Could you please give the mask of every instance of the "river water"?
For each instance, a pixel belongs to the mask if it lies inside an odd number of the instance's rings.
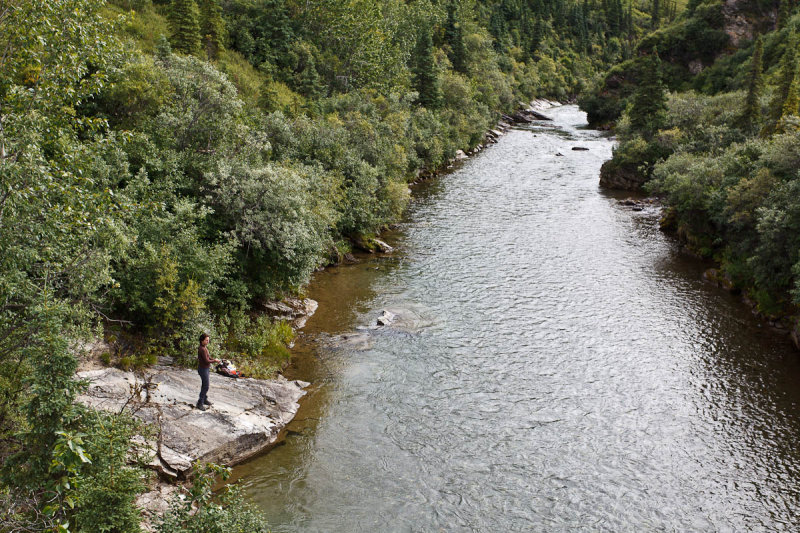
[[[235,470],[250,500],[266,512],[274,532],[515,531],[794,531],[800,530],[800,364],[787,339],[770,330],[733,297],[701,280],[705,264],[681,254],[674,242],[658,230],[656,209],[635,212],[598,188],[599,166],[611,153],[612,141],[582,126],[586,117],[572,105],[549,111],[556,121],[513,131],[451,173],[420,186],[404,223],[387,238],[398,248],[392,255],[363,257],[361,263],[319,272],[308,291],[321,304],[299,341],[295,364],[287,374],[314,382],[281,446]],[[398,315],[392,326],[368,330],[384,309]]]

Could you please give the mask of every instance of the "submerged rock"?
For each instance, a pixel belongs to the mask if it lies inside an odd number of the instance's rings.
[[[91,408],[117,412],[127,408],[134,417],[150,424],[156,429],[158,438],[152,445],[155,455],[151,466],[164,476],[183,479],[190,472],[194,461],[211,462],[227,465],[237,464],[269,447],[277,440],[280,432],[294,417],[299,407],[298,400],[306,393],[303,389],[310,384],[300,381],[289,381],[282,377],[275,380],[233,379],[217,375],[212,375],[209,399],[214,405],[204,412],[194,408],[200,388],[200,380],[195,370],[154,367],[142,375],[111,368],[77,373],[78,377],[89,381],[88,390],[77,399]]]
[[[386,326],[392,324],[397,316],[389,311],[384,310],[377,320],[377,326]]]

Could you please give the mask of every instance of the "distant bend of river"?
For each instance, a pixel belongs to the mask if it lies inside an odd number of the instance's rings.
[[[281,446],[235,470],[250,500],[265,511],[274,532],[602,531],[800,531],[800,362],[788,342],[755,319],[736,299],[702,281],[703,264],[680,253],[670,238],[658,231],[654,209],[634,213],[598,188],[599,167],[611,154],[612,141],[582,126],[586,118],[574,105],[549,110],[555,121],[515,130],[453,172],[421,186],[401,228],[387,237],[398,248],[392,255],[366,257],[357,265],[331,269],[316,275],[308,294],[321,303],[301,339],[291,376],[315,382]],[[398,316],[392,327],[364,331],[385,308]]]

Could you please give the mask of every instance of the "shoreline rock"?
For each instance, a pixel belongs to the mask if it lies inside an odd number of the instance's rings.
[[[266,301],[261,303],[262,310],[274,320],[285,320],[291,323],[293,329],[302,329],[305,325],[307,321],[316,311],[318,307],[318,303],[314,300],[307,298],[303,299],[299,298],[287,298],[279,301],[277,300]]]
[[[276,380],[233,379],[217,375],[213,376],[209,398],[215,405],[205,412],[194,408],[200,384],[197,372],[193,370],[156,366],[141,374],[109,368],[79,372],[77,377],[90,381],[86,392],[78,397],[78,402],[95,409],[119,412],[126,408],[135,418],[154,426],[158,434],[157,441],[153,443],[154,457],[150,466],[163,478],[177,480],[187,479],[194,461],[213,462],[230,466],[240,463],[267,449],[277,441],[281,431],[293,419],[299,408],[298,400],[307,393],[303,390],[310,384],[299,380],[290,381],[280,376]]]

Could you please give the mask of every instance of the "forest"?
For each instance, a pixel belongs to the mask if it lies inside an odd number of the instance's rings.
[[[743,3],[739,14],[749,21],[748,33],[734,42],[729,17],[722,16],[722,2],[691,3],[674,23],[640,40],[635,57],[614,66],[596,86],[582,96],[582,104],[595,124],[614,123],[620,142],[612,160],[604,164],[601,179],[634,186],[662,198],[668,208],[661,226],[676,232],[689,251],[721,264],[720,282],[735,292],[741,292],[754,309],[782,329],[795,330],[800,300],[800,180],[797,172],[800,155],[797,40],[799,21],[791,1]],[[693,74],[689,65],[705,65]]]
[[[285,364],[293,331],[260,312],[265,301],[301,293],[315,269],[337,262],[355,246],[365,246],[402,215],[411,195],[409,184],[446,166],[459,150],[474,150],[500,117],[537,98],[580,101],[594,124],[614,125],[622,142],[603,172],[627,174],[670,205],[670,222],[696,252],[718,259],[732,282],[750,292],[765,312],[789,315],[800,302],[800,202],[796,26],[788,0],[782,2],[774,25],[769,17],[775,6],[753,3],[763,36],[732,45],[718,20],[720,1],[678,3],[655,0],[334,0],[0,0],[0,351],[1,531],[134,532],[142,526],[135,499],[148,485],[147,451],[130,440],[149,431],[129,416],[91,411],[74,401],[84,384],[74,378],[83,346],[102,337],[114,347],[103,362],[125,369],[145,368],[166,354],[182,365],[193,365],[197,331],[210,332],[215,353],[233,357],[249,375],[268,377]],[[157,531],[267,531],[268,519],[242,504],[234,486],[215,496],[213,479],[227,470],[199,465],[189,499],[175,501]],[[697,73],[685,66],[696,60],[705,63]]]

